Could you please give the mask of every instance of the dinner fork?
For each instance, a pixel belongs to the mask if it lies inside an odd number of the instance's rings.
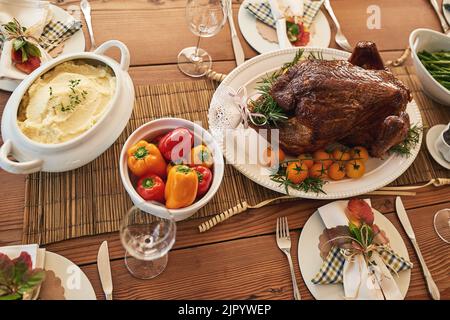
[[[335,25],[337,30],[335,38],[336,43],[343,49],[349,52],[352,52],[353,50],[352,46],[349,43],[347,39],[343,33],[341,29],[340,23],[339,23],[335,14],[331,6],[330,0],[324,0],[324,5]]]
[[[282,217],[277,219],[276,232],[276,238],[277,244],[280,249],[287,257],[289,264],[291,275],[294,293],[294,300],[301,300],[300,293],[297,284],[293,265],[292,260],[290,253],[291,246],[291,242],[288,224],[287,217]]]

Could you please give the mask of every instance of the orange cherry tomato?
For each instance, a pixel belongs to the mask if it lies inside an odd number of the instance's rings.
[[[333,161],[332,160],[331,155],[324,150],[319,150],[315,152],[314,151],[313,158],[316,163],[320,163],[323,164],[324,167],[327,168],[331,165]]]
[[[308,168],[305,163],[298,161],[294,162],[292,162],[287,166],[286,173],[287,179],[291,181],[291,182],[295,184],[299,184],[305,180],[308,176]]]
[[[308,167],[308,169],[312,167],[314,163],[314,161],[312,155],[308,154],[302,154],[298,156],[298,159]]]
[[[345,165],[339,162],[334,162],[328,169],[328,176],[333,180],[342,180],[345,176],[346,175],[345,170]]]
[[[346,165],[345,167],[346,173],[348,177],[356,179],[361,177],[364,175],[365,171],[365,167],[364,163],[360,160],[350,160]]]
[[[359,160],[363,162],[365,162],[369,159],[369,155],[367,149],[363,147],[359,146],[352,148],[350,152],[351,156],[352,159]]]
[[[278,154],[274,153],[271,147],[269,147],[264,151],[263,160],[263,164],[270,167],[274,166],[277,162],[278,164],[281,162],[285,160],[285,154],[281,148],[278,148]]]
[[[311,177],[318,178],[322,179],[327,177],[327,169],[323,163],[315,163],[309,170],[309,176]]]
[[[350,152],[342,150],[343,149],[335,149],[332,154],[334,160],[337,161],[347,161],[351,159],[351,157]]]

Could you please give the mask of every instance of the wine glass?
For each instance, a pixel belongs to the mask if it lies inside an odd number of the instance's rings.
[[[445,242],[450,244],[450,209],[446,208],[448,209],[443,209],[437,212],[434,217],[434,227],[436,232],[441,239]]]
[[[190,31],[198,36],[197,45],[194,47],[189,47],[182,50],[178,56],[178,66],[181,71],[187,75],[193,77],[200,77],[206,74],[209,69],[211,68],[212,62],[211,56],[203,49],[199,48],[199,45],[201,37],[211,37],[215,35],[221,30],[225,23],[227,18],[226,12],[228,4],[228,0],[188,0],[186,7],[186,16]]]
[[[130,273],[134,276],[141,279],[150,279],[155,277],[164,271],[168,261],[168,252],[172,247],[175,241],[176,227],[175,221],[168,211],[166,218],[158,217],[140,210],[138,207],[132,207],[128,212],[122,221],[120,229],[120,235],[122,244],[126,250],[125,259],[125,264]]]

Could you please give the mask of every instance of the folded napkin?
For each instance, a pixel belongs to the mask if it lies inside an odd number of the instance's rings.
[[[334,246],[330,250],[319,271],[311,281],[315,284],[335,284],[342,283],[344,287],[345,297],[347,298],[365,300],[369,299],[374,300],[385,299],[394,300],[403,298],[391,273],[397,274],[402,271],[412,268],[412,263],[397,254],[387,245],[377,245],[370,255],[368,261],[361,253],[350,258],[344,256],[344,250]],[[327,229],[331,229],[338,226],[347,226],[349,222],[345,212],[348,201],[336,201],[317,209]],[[370,205],[370,200],[367,198],[366,202]]]
[[[245,8],[257,19],[266,24],[274,28],[276,27],[276,23],[271,12],[270,4],[266,1],[262,1],[264,2],[252,3],[250,2]],[[324,1],[325,0],[320,0],[316,1],[304,0],[303,17],[303,23],[305,27],[309,28],[321,7]]]
[[[25,34],[31,38],[36,40],[35,43],[41,52],[41,63],[52,59],[50,52],[65,41],[76,32],[81,29],[81,22],[71,17],[65,21],[52,20],[53,16],[48,1],[22,0],[0,0],[0,25],[5,24],[15,19],[21,24],[21,26],[26,28]],[[28,75],[15,68],[11,60],[12,41],[8,41],[4,35],[0,39],[0,48],[2,48],[0,58],[0,79],[10,79],[21,80]]]

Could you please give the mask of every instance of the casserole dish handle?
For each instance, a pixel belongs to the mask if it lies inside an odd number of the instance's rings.
[[[123,42],[116,40],[110,40],[105,42],[97,48],[94,52],[96,54],[102,55],[109,49],[113,47],[117,47],[120,51],[121,53],[120,66],[122,70],[127,71],[129,67],[130,63],[130,55],[129,51],[127,47]]]
[[[38,159],[25,162],[14,162],[7,157],[12,154],[12,144],[11,140],[7,140],[0,148],[0,166],[6,171],[11,173],[22,174],[28,174],[42,170],[43,160]]]

